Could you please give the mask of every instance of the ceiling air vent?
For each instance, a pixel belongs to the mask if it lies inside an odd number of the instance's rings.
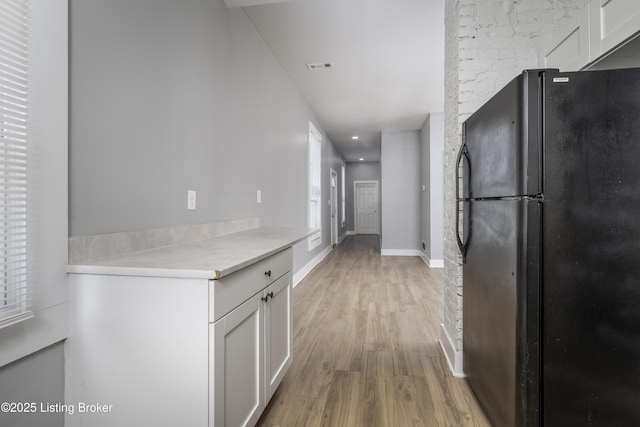
[[[311,63],[307,64],[307,67],[311,70],[316,70],[333,68],[334,67],[333,63],[329,62],[325,62],[327,63]]]
[[[277,3],[291,0],[224,0],[224,1],[228,8],[243,7],[251,6],[268,4],[273,3]]]

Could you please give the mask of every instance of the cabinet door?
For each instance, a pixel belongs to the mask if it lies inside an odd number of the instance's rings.
[[[539,66],[542,68],[557,68],[563,71],[576,71],[582,68],[589,62],[592,55],[592,50],[590,33],[591,29],[590,10],[586,6],[580,13],[557,30],[552,41],[540,51]]]
[[[593,29],[590,34],[592,38],[591,42],[596,48],[593,53],[591,60],[595,59],[602,54],[606,53],[635,34],[640,30],[640,2],[637,0],[594,0],[587,6],[590,10],[591,21]]]
[[[291,305],[291,294],[292,284],[290,271],[271,285],[265,291],[268,298],[265,304],[265,358],[266,380],[266,401],[268,402],[275,391],[292,362],[292,328]]]
[[[210,342],[213,347],[210,351],[210,371],[213,377],[210,383],[210,398],[214,404],[210,406],[210,426],[229,427],[255,425],[258,420],[265,405],[263,360],[264,348],[264,305],[261,299],[263,293],[259,293],[210,326]]]

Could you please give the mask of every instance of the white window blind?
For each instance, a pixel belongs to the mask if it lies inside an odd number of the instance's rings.
[[[321,207],[321,133],[309,122],[309,208],[308,227],[320,229],[322,226]],[[308,248],[310,250],[320,245],[322,233],[319,231],[309,237]]]
[[[27,166],[28,74],[28,2],[24,0],[1,0],[0,5],[0,265],[0,328],[7,326],[32,316],[31,307],[30,288],[27,281]]]

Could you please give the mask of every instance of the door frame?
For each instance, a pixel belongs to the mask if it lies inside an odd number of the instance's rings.
[[[354,200],[353,207],[354,205],[354,233],[358,235],[358,214],[357,216],[358,209],[358,205],[357,188],[358,184],[369,184],[373,183],[376,184],[377,202],[377,213],[376,230],[376,234],[380,235],[380,187],[379,180],[358,180],[354,182],[354,190],[353,194]]]
[[[335,246],[338,242],[338,212],[337,208],[338,204],[338,176],[336,171],[332,168],[330,168],[330,181],[329,185],[330,193],[330,211],[331,233],[331,246]]]

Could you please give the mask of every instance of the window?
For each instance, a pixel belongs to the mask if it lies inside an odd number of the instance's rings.
[[[322,225],[321,192],[321,141],[322,137],[318,130],[309,121],[309,135],[308,139],[309,143],[308,151],[309,155],[309,179],[308,177],[309,188],[308,227],[320,230],[309,237],[308,244],[308,249],[311,250],[320,245],[322,240],[322,234],[321,229]]]
[[[0,38],[0,265],[0,328],[28,318],[32,316],[30,305],[30,290],[27,280],[27,133],[28,51],[28,9],[25,0],[14,0],[10,2],[3,2],[0,8],[0,24],[2,31]]]
[[[343,228],[345,227],[346,219],[346,195],[345,191],[346,187],[346,170],[345,163],[342,163],[341,168],[341,217],[342,221],[341,223]]]

